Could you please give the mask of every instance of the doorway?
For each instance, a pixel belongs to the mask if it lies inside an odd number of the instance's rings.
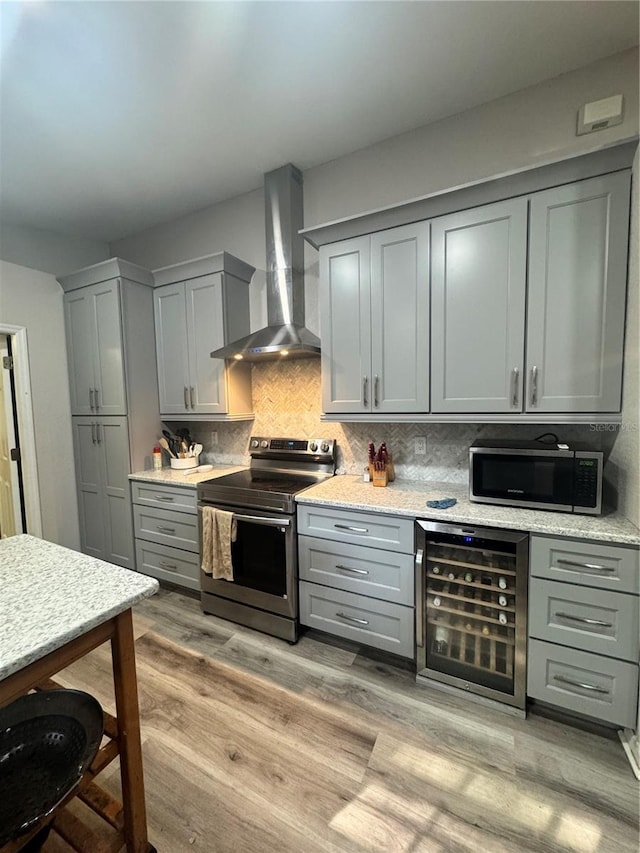
[[[0,324],[0,539],[25,532],[38,537],[42,537],[42,526],[37,469],[35,439],[27,341],[27,330],[23,327]]]

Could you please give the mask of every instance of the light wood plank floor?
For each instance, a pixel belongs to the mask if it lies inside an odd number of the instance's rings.
[[[163,589],[136,609],[136,646],[150,838],[161,853],[311,853],[349,851],[372,853],[443,853],[449,851],[588,853],[638,853],[639,789],[617,740],[572,728],[533,714],[525,721],[416,684],[412,670],[367,656],[356,646],[309,634],[294,646],[201,613],[198,600]],[[62,673],[63,683],[92,691],[108,710],[114,709],[107,649],[99,649]],[[51,838],[44,849],[49,853],[69,853],[62,841]],[[114,766],[106,784],[117,792],[118,775]]]

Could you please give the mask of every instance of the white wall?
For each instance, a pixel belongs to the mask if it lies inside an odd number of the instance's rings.
[[[109,258],[108,244],[82,238],[75,238],[38,229],[3,223],[0,229],[0,258],[14,264],[49,273],[58,276]]]
[[[62,294],[62,289],[53,275],[24,267],[1,260],[0,265],[0,322],[27,328],[31,385],[34,413],[36,450],[44,539],[79,550],[79,529],[74,470]]]
[[[443,189],[574,155],[638,136],[638,50],[628,51],[419,129],[392,138],[304,172],[304,226],[310,226],[403,201]],[[265,260],[263,189],[257,190],[111,243],[110,253],[152,268],[227,249],[263,271]],[[577,111],[583,103],[620,92],[625,98],[624,123],[610,129],[577,138],[575,131]],[[312,330],[319,333],[317,311],[317,252],[307,246],[305,257],[306,271],[307,323]],[[256,276],[252,286],[252,330],[261,327],[265,315],[263,277]]]

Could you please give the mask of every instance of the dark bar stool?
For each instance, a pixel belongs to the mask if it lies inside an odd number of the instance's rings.
[[[103,736],[103,711],[96,699],[85,692],[65,688],[23,695],[0,710],[0,846],[17,839],[55,811],[56,807],[69,797],[94,759]],[[21,849],[26,853],[35,853],[45,841],[50,829],[50,823]]]

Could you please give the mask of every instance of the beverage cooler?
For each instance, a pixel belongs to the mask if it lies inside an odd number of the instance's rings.
[[[520,532],[417,520],[416,525],[417,669],[419,681],[426,679],[450,685],[524,710],[526,699],[526,635],[528,560],[528,534]]]

